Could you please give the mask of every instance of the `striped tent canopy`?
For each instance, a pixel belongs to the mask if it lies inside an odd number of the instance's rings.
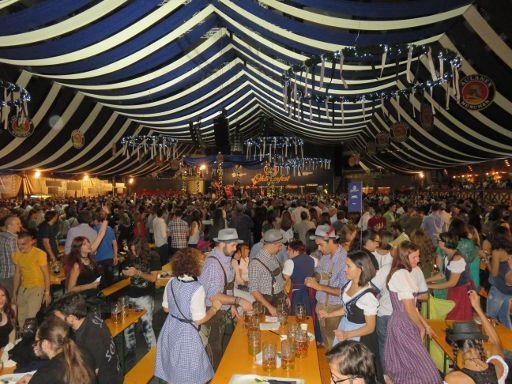
[[[244,138],[258,133],[263,115],[273,120],[273,129],[284,134],[304,137],[311,144],[340,145],[362,154],[362,159],[367,165],[406,173],[510,157],[512,153],[511,115],[512,111],[512,51],[507,41],[512,37],[508,17],[512,12],[511,2],[486,0],[407,0],[398,1],[310,0],[1,0],[0,5],[0,77],[26,88],[32,96],[28,106],[35,130],[29,138],[15,138],[2,128],[0,136],[0,170],[18,171],[35,169],[62,174],[83,173],[106,175],[141,175],[165,171],[171,164],[124,155],[120,143],[123,136],[165,134],[178,139],[177,155],[182,156],[195,151],[189,129],[189,121],[199,126],[202,138],[207,144],[214,145],[213,121],[225,109],[231,126],[238,125]],[[407,97],[387,99],[376,107],[371,103],[354,102],[328,112],[323,104],[305,100],[293,116],[284,105],[282,75],[290,66],[300,64],[312,57],[347,48],[398,44],[430,45],[436,49],[445,48],[458,53],[462,60],[459,77],[480,73],[494,80],[496,87],[494,102],[484,110],[475,112],[462,108],[451,93],[447,110],[444,87]],[[346,60],[342,70],[347,88],[339,76],[340,62],[325,70],[325,81],[321,83],[319,66],[302,78],[322,93],[328,86],[330,94],[347,97],[408,87],[406,62],[386,63],[383,71],[362,59],[357,62]],[[388,133],[398,118],[410,125],[410,137],[403,143],[393,142],[383,151],[370,155],[365,150],[379,133]],[[435,111],[433,129],[425,130],[419,122],[421,103],[427,103]],[[428,59],[414,57],[417,80],[426,81],[430,75]],[[70,137],[75,129],[85,136],[85,145],[80,149],[73,148]],[[307,118],[299,118],[310,111],[315,111]]]

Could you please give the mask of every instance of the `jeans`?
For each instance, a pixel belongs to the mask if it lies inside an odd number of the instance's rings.
[[[512,296],[505,294],[498,290],[495,286],[491,286],[487,299],[487,304],[486,311],[489,316],[495,318],[505,326],[509,329],[512,329],[512,323],[509,310],[510,308],[510,303],[512,299]]]
[[[146,314],[141,318],[140,323],[141,321],[143,335],[148,348],[149,349],[157,344],[155,333],[152,326],[152,322],[154,305],[154,299],[150,296],[141,296],[143,297],[133,298],[129,297],[128,302],[133,309],[146,310]],[[125,330],[124,334],[127,351],[134,351],[136,346],[135,323]]]
[[[386,369],[384,361],[384,348],[386,339],[387,331],[387,327],[390,316],[377,316],[376,321],[376,327],[378,339],[379,352],[379,356],[382,368],[384,373],[386,372]]]

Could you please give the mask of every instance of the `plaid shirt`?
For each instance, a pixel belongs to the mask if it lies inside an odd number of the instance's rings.
[[[173,218],[168,224],[168,229],[170,233],[171,240],[170,247],[178,249],[185,248],[188,246],[189,227],[187,223],[180,218]]]
[[[229,256],[224,255],[224,253],[215,248],[214,249],[205,260],[198,280],[204,287],[206,295],[206,306],[208,307],[212,305],[212,304],[209,298],[218,293],[223,293],[225,285],[223,284],[232,282],[235,278],[235,272],[231,262],[232,258]],[[221,310],[227,310],[231,307],[228,305],[222,305]],[[232,297],[233,291],[231,290],[227,290],[226,294]],[[217,259],[220,263],[212,259],[212,257]],[[224,274],[226,274],[227,282],[225,281]]]
[[[277,259],[276,255],[271,255],[262,249],[256,256],[255,258],[250,261],[248,274],[249,276],[249,291],[252,292],[257,291],[265,295],[272,295],[272,275],[259,261],[254,260],[259,258],[272,272],[277,268],[282,269]],[[274,295],[282,292],[284,288],[284,279],[281,272],[279,275],[275,277]]]
[[[345,271],[347,252],[339,245],[332,258],[329,254],[322,256],[318,266],[316,272],[321,274],[322,276],[320,284],[327,285],[331,287],[342,287],[348,282]],[[325,292],[317,291],[316,296],[317,302],[323,304],[329,304],[333,305],[342,303],[341,296],[327,295]],[[327,298],[329,302],[326,302]]]
[[[14,273],[14,265],[12,261],[12,256],[17,250],[17,235],[9,232],[0,232],[0,278],[4,279],[13,277]]]

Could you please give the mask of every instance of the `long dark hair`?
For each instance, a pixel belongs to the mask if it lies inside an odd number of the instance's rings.
[[[69,275],[74,265],[78,263],[80,271],[83,271],[84,265],[81,259],[81,248],[84,242],[85,241],[89,241],[85,236],[79,236],[74,238],[71,244],[71,249],[69,255],[67,255],[65,263],[65,270],[66,276],[70,276]],[[95,261],[89,256],[89,258],[92,264],[95,265]]]
[[[65,368],[63,373],[64,377],[64,381],[68,384],[91,384],[95,382],[95,374],[86,363],[82,353],[71,337],[70,327],[62,320],[54,316],[48,316],[39,327],[37,333],[40,340],[47,340],[52,346],[54,351],[58,353],[63,352],[65,363]]]
[[[15,321],[15,314],[12,307],[11,299],[10,295],[8,291],[4,286],[0,285],[0,291],[4,292],[5,298],[5,303],[2,309],[1,310],[3,313],[0,318],[0,322],[3,322],[3,314],[7,315],[7,319],[14,327]]]
[[[131,245],[135,246],[135,254],[132,253],[130,248],[130,256],[133,258],[140,258],[143,263],[150,264],[151,260],[156,257],[154,252],[150,249],[146,237],[137,237],[132,240]]]
[[[359,278],[359,283],[357,284],[361,287],[366,286],[376,274],[376,270],[368,253],[364,251],[354,251],[349,253],[347,257],[361,270],[361,274]]]

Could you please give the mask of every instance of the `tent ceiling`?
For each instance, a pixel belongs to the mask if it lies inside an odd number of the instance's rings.
[[[463,59],[461,75],[483,73],[496,80],[495,102],[483,112],[468,112],[451,100],[449,111],[444,109],[444,89],[424,96],[436,109],[434,130],[428,133],[416,122],[421,102],[418,96],[399,100],[402,118],[412,126],[412,136],[403,144],[392,144],[386,153],[363,158],[369,165],[383,167],[400,172],[411,172],[419,169],[440,168],[512,156],[512,140],[510,120],[512,110],[512,51],[508,43],[509,21],[503,16],[512,13],[511,2],[478,1],[473,6],[469,0],[423,0],[362,2],[350,0],[239,1],[231,0],[66,0],[28,1],[4,0],[0,5],[0,62],[2,77],[26,87],[33,96],[29,106],[36,132],[27,139],[13,138],[4,132],[0,137],[0,169],[19,170],[39,169],[59,173],[123,174],[140,175],[164,170],[168,165],[157,165],[152,159],[141,162],[111,150],[126,135],[157,133],[169,134],[180,140],[180,154],[193,152],[188,121],[201,122],[201,133],[206,142],[213,143],[213,120],[225,107],[231,125],[239,124],[245,138],[255,133],[259,127],[262,113],[273,118],[274,128],[284,133],[300,135],[312,142],[327,145],[345,143],[347,147],[364,154],[366,145],[378,132],[389,131],[389,123],[396,120],[396,100],[386,101],[383,110],[390,117],[386,120],[369,105],[346,105],[343,122],[340,110],[335,112],[333,121],[326,117],[323,105],[313,104],[313,118],[300,120],[284,112],[281,75],[291,64],[298,64],[312,56],[350,46],[408,43],[430,43],[458,51]],[[363,94],[372,90],[385,90],[405,86],[405,63],[399,66],[398,83],[395,64],[389,64],[381,79],[368,64],[347,62],[343,70],[350,88],[345,89],[339,77],[333,77],[329,91],[336,95]],[[76,128],[85,134],[86,144],[81,150],[73,149],[69,137]],[[420,60],[421,73],[428,74],[428,63]],[[302,109],[309,111],[309,104],[305,102]]]

